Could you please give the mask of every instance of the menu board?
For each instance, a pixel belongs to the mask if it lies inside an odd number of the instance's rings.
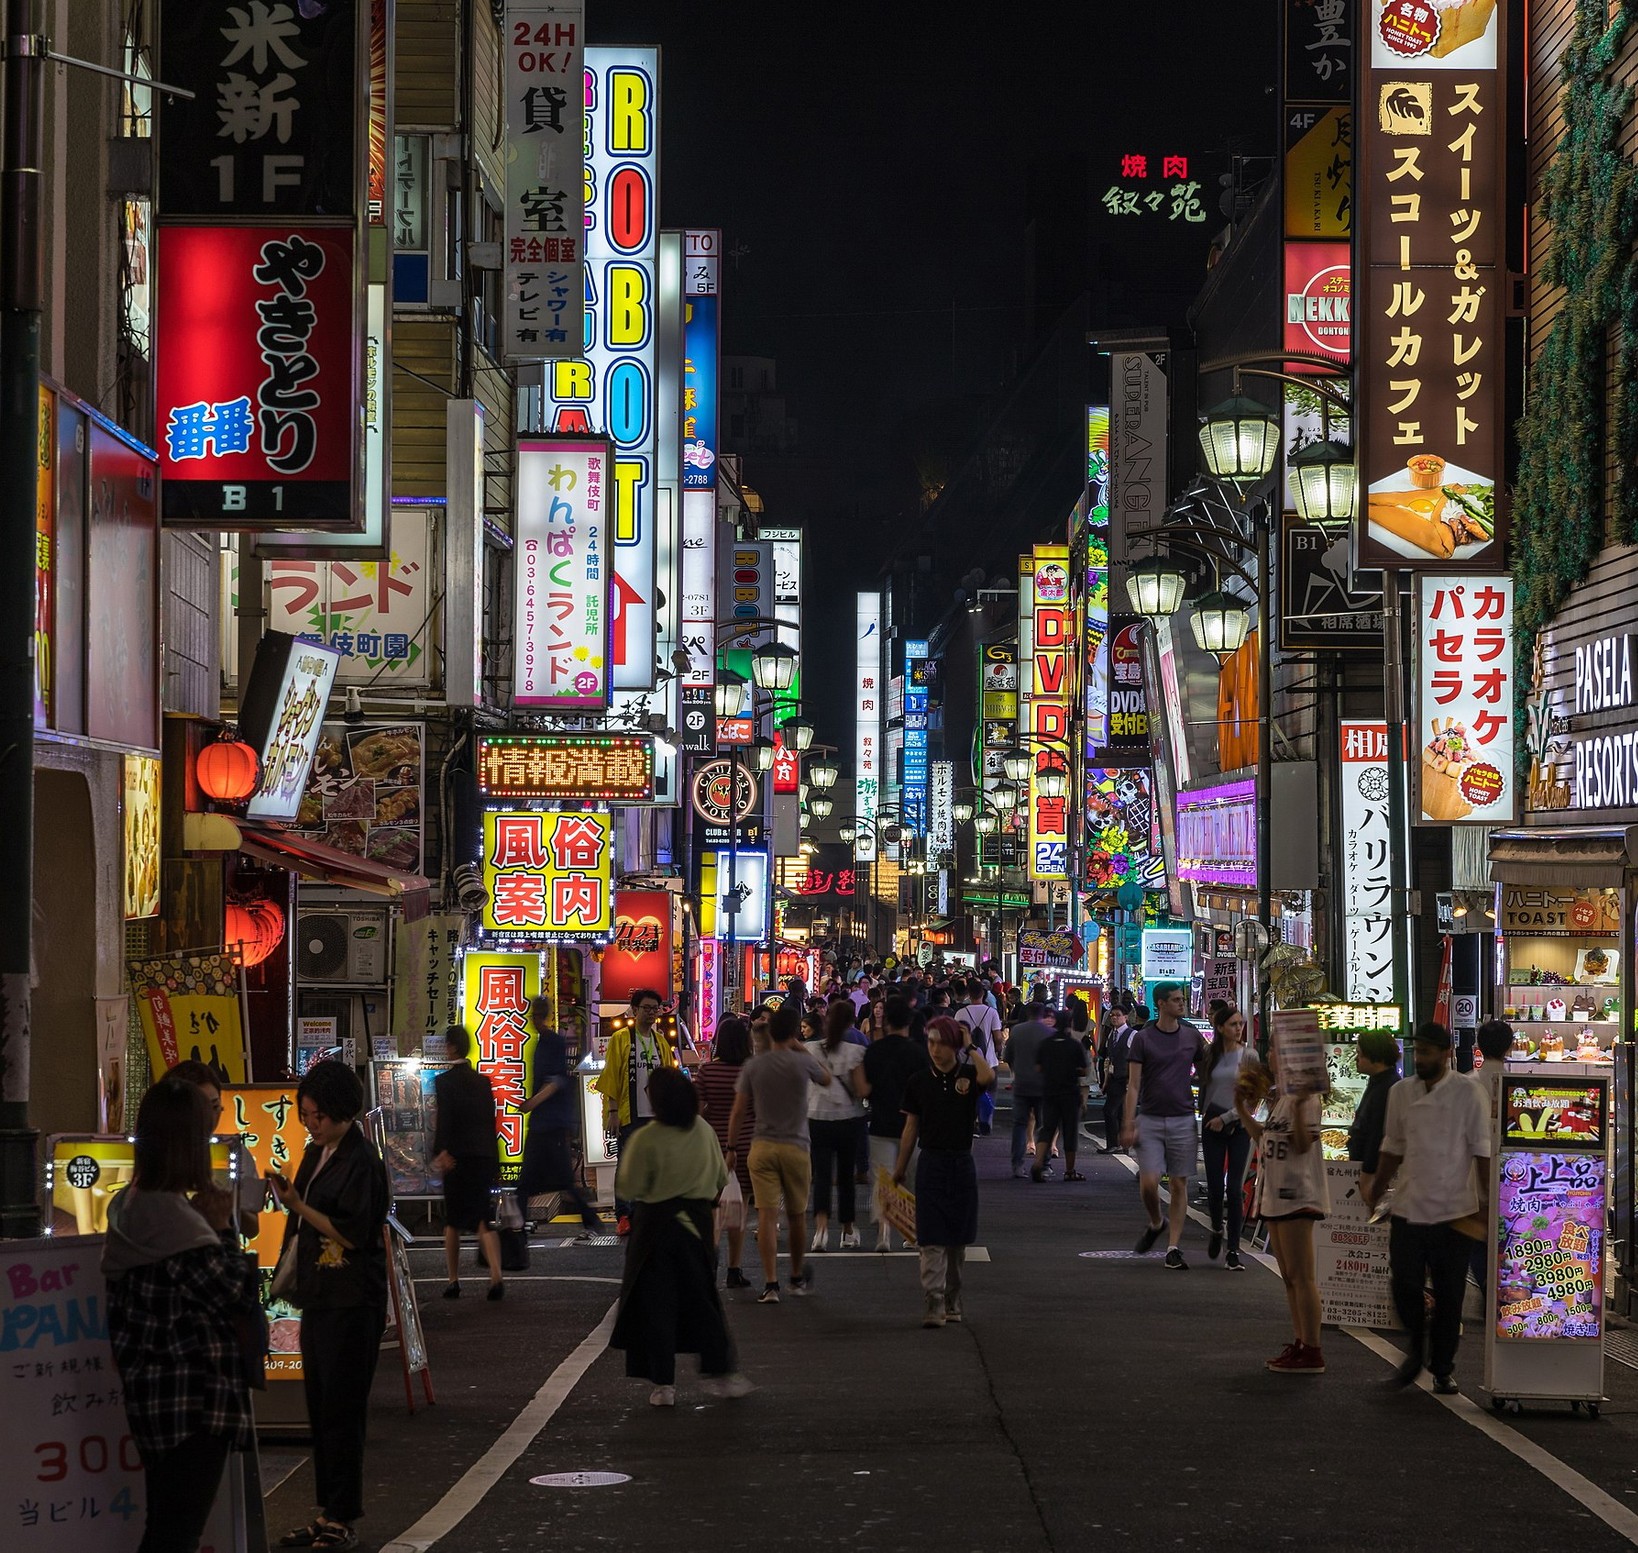
[[[1282,1092],[1294,1094],[1324,1092],[1327,1066],[1317,1013],[1312,1009],[1280,1010],[1269,1017],[1278,1084]]]
[[[1531,1077],[1504,1076],[1502,1083],[1503,1144],[1531,1147],[1545,1145],[1602,1151],[1605,1145],[1606,1083],[1598,1079],[1543,1080]]]
[[[1515,1340],[1598,1339],[1602,1333],[1604,1240],[1606,1216],[1606,1164],[1602,1153],[1575,1154],[1553,1151],[1519,1151],[1503,1154],[1499,1165],[1496,1279],[1496,1338]]]
[[[343,724],[324,724],[311,771],[292,829],[340,850],[396,870],[420,870],[422,857],[423,748],[421,724],[353,728]]]
[[[414,1059],[378,1061],[371,1064],[371,1096],[382,1117],[382,1149],[395,1199],[438,1196],[442,1179],[430,1168],[431,1146],[435,1123],[434,1079],[445,1065],[424,1064]]]
[[[1325,1167],[1330,1210],[1325,1219],[1314,1224],[1316,1274],[1321,1301],[1322,1321],[1325,1325],[1397,1328],[1400,1324],[1392,1304],[1389,1259],[1390,1226],[1385,1220],[1373,1223],[1359,1188],[1360,1163],[1343,1160],[1327,1160]]]

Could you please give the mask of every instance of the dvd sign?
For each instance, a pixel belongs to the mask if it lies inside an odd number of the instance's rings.
[[[1108,729],[1105,764],[1120,764],[1120,757],[1148,759],[1150,752],[1149,717],[1143,671],[1142,650],[1144,623],[1138,616],[1112,615],[1109,639]]]
[[[604,1003],[628,1002],[633,992],[640,988],[653,989],[668,1001],[674,978],[671,963],[671,895],[665,890],[617,890],[614,901],[614,938],[603,953],[600,1001]]]

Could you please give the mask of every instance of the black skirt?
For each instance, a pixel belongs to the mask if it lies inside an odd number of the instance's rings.
[[[919,1151],[915,1182],[917,1243],[924,1246],[963,1246],[973,1244],[977,1239],[978,1195],[975,1164],[970,1150],[924,1150]]]
[[[446,1224],[465,1234],[493,1224],[493,1189],[499,1182],[499,1162],[497,1157],[459,1158],[442,1179]]]

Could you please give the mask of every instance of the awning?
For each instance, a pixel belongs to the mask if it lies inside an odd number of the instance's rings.
[[[1491,880],[1498,883],[1540,887],[1572,888],[1622,887],[1627,869],[1638,865],[1638,826],[1600,829],[1544,830],[1507,830],[1491,832],[1489,850]]]
[[[296,835],[277,825],[217,815],[200,816],[185,815],[184,844],[189,850],[237,850],[293,872],[306,880],[364,892],[401,903],[406,921],[412,922],[429,915],[431,882],[420,875],[397,870],[303,836]]]

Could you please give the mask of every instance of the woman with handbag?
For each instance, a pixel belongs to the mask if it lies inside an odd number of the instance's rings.
[[[1244,1183],[1253,1141],[1234,1108],[1236,1083],[1243,1063],[1256,1058],[1247,1046],[1245,1016],[1231,1005],[1221,1005],[1213,1014],[1213,1033],[1200,1086],[1200,1102],[1203,1121],[1202,1141],[1211,1225],[1207,1255],[1215,1260],[1225,1245],[1225,1219],[1226,1215],[1227,1270],[1244,1270],[1239,1252],[1244,1216]]]
[[[196,1553],[231,1450],[250,1446],[253,1424],[247,1386],[259,1376],[267,1345],[253,1262],[237,1249],[233,1233],[234,1197],[211,1183],[209,1136],[213,1119],[201,1090],[184,1080],[166,1076],[145,1093],[137,1115],[132,1182],[111,1201],[101,1267],[107,1281],[109,1333],[122,1384],[128,1425],[145,1469],[146,1517],[139,1553]]]
[[[384,1234],[389,1198],[386,1170],[377,1150],[357,1123],[364,1101],[362,1086],[352,1068],[329,1059],[312,1065],[297,1087],[298,1114],[311,1139],[294,1183],[275,1173],[267,1179],[289,1216],[275,1287],[293,1281],[293,1302],[302,1309],[300,1342],[319,1513],[312,1522],[281,1537],[277,1546],[348,1550],[359,1543],[351,1524],[363,1514],[363,1458],[369,1397],[386,1319],[387,1271]]]

